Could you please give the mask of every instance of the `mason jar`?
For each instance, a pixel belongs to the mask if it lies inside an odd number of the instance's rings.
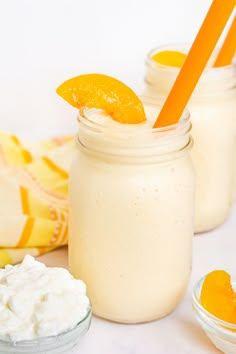
[[[69,268],[72,274],[85,282],[95,315],[113,321],[125,323],[136,323],[149,321],[163,317],[172,311],[183,297],[188,281],[191,269],[195,177],[189,153],[192,146],[189,116],[186,111],[178,124],[160,129],[151,129],[161,105],[155,104],[146,98],[144,101],[146,114],[149,119],[143,124],[121,124],[114,121],[102,111],[91,109],[81,109],[79,116],[79,132],[77,138],[78,154],[72,166],[69,187]]]
[[[192,126],[192,133],[194,144],[191,154],[196,172],[196,194],[195,217],[195,225],[194,229],[196,233],[211,230],[223,223],[229,215],[234,200],[236,196],[236,80],[236,68],[233,64],[228,66],[216,68],[210,67],[210,63],[202,75],[198,84],[188,104],[188,109],[190,110]],[[177,50],[186,52],[186,47],[170,45],[157,48],[149,53],[146,61],[145,94],[153,96],[158,96],[162,95],[162,99],[165,100],[179,72],[179,68],[167,66],[159,64],[152,59],[154,54],[164,50]]]

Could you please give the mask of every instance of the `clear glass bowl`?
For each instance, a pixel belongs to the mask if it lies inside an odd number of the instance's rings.
[[[88,330],[90,325],[92,312],[91,305],[88,310],[87,315],[72,329],[62,333],[56,336],[52,336],[44,337],[32,340],[21,341],[17,342],[7,341],[0,340],[0,353],[3,354],[11,353],[18,354],[39,354],[37,353],[46,354],[72,354],[76,349],[79,343],[81,338]]]
[[[193,310],[195,314],[197,320],[205,332],[217,348],[221,350],[223,353],[230,354],[236,354],[236,325],[223,321],[209,313],[206,309],[204,309],[200,303],[200,297],[202,285],[205,278],[206,277],[202,277],[196,284],[193,289],[192,296],[192,302]],[[236,287],[236,281],[232,281],[232,285],[235,290]]]

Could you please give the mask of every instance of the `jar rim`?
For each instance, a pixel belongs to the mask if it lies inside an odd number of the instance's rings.
[[[107,131],[112,130],[110,131],[118,130],[119,133],[123,132],[128,134],[129,130],[125,127],[131,128],[131,126],[138,126],[140,124],[120,124],[114,127],[104,126],[104,124],[97,122],[95,122],[91,119],[89,119],[89,114],[97,112],[101,112],[104,110],[100,110],[84,106],[79,109],[79,113],[77,117],[78,122],[90,129],[98,132],[101,131]],[[190,125],[190,116],[189,109],[185,108],[178,122],[174,124],[158,128],[152,128],[152,133],[157,134],[167,133],[167,132],[176,130],[178,128],[185,126],[188,121]],[[139,99],[140,98],[144,105],[159,108],[163,106],[163,96],[161,95],[153,97],[141,95],[139,95]],[[132,130],[132,135],[138,135],[142,135],[142,131],[140,134],[140,129],[136,131]]]
[[[188,49],[191,45],[190,43],[180,42],[178,43],[169,43],[158,46],[151,49],[148,53],[146,59],[146,64],[156,68],[158,66],[163,69],[168,69],[168,71],[170,71],[174,73],[180,72],[180,68],[163,64],[159,64],[151,58],[154,54],[164,50],[184,50]],[[231,70],[231,69],[236,67],[236,65],[233,61],[231,64],[223,66],[218,67],[214,67],[210,66],[206,67],[203,72],[202,75],[212,74],[217,72],[218,73]],[[217,52],[217,51],[218,46],[215,51],[213,52]]]

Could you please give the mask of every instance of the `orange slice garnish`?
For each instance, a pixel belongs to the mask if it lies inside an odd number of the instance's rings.
[[[202,287],[201,294],[200,298],[202,306],[209,312],[220,319],[233,324],[236,324],[236,295],[232,287],[231,283],[231,279],[230,275],[226,272],[222,270],[217,270],[208,274],[205,278]]]
[[[177,67],[182,67],[186,58],[186,54],[182,53],[182,52],[166,50],[167,51],[162,51],[154,54],[152,57],[153,60],[160,64],[168,66]]]
[[[142,102],[134,92],[127,86],[120,81],[112,77],[100,74],[88,74],[82,75],[70,79],[61,84],[56,91],[60,96],[73,106],[79,109],[85,107],[100,109],[104,110],[107,113],[116,121],[121,122],[119,123],[133,124],[144,122],[146,118]]]

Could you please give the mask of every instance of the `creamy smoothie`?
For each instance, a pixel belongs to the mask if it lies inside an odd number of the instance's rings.
[[[191,115],[192,129],[192,133],[194,144],[191,154],[196,172],[197,180],[195,214],[195,232],[203,232],[214,228],[224,222],[229,214],[236,189],[234,185],[235,148],[236,118],[236,69],[234,65],[221,68],[211,68],[209,62],[209,66],[204,72],[189,102],[188,106]],[[164,100],[168,94],[180,69],[159,64],[152,59],[152,55],[167,48],[162,47],[155,50],[148,55],[147,63],[146,84],[145,93],[153,96],[161,94]],[[178,49],[171,47],[173,51]]]
[[[192,144],[190,136],[190,124],[187,112],[177,125],[166,128],[152,130],[152,126],[161,107],[150,103],[144,105],[148,119],[146,123],[133,125],[117,123],[100,111],[91,109],[83,110],[79,116],[78,155],[72,166],[70,181],[69,253],[69,267],[72,274],[86,282],[94,313],[99,316],[114,321],[128,323],[144,322],[160,318],[171,312],[182,298],[186,288],[191,270],[194,194],[195,181],[193,168],[189,154]]]

